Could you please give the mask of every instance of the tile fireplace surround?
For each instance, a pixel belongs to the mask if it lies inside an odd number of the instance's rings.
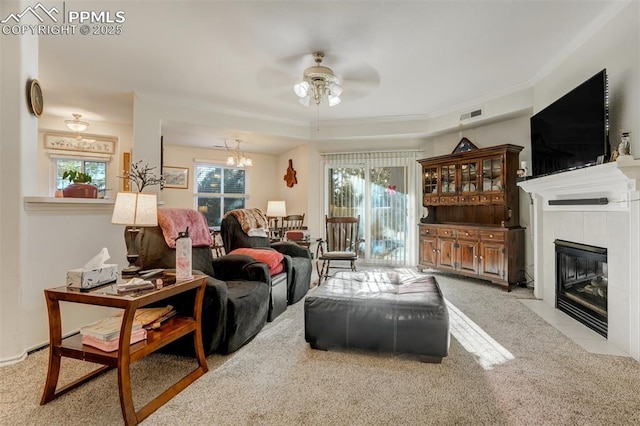
[[[640,161],[628,156],[613,162],[523,181],[517,184],[531,196],[531,229],[527,231],[533,237],[534,263],[534,296],[552,306],[556,305],[554,240],[559,239],[608,248],[608,341],[640,362]],[[549,201],[594,199],[607,197],[608,204],[549,205]]]

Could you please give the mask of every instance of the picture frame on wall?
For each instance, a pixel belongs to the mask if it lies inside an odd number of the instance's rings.
[[[184,167],[164,166],[162,175],[164,178],[164,188],[188,189],[188,179],[189,169]]]

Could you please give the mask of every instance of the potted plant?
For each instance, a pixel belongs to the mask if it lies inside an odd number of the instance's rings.
[[[90,184],[92,180],[91,176],[83,172],[75,170],[68,170],[63,173],[63,179],[68,179],[71,184],[63,189],[63,197],[80,198],[97,198],[98,191],[95,185]]]

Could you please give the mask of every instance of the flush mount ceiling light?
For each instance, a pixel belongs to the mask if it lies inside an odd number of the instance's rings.
[[[305,69],[302,81],[294,85],[294,91],[299,98],[299,103],[308,107],[312,98],[318,107],[325,96],[330,107],[340,103],[340,96],[343,90],[339,79],[330,68],[320,65],[324,57],[324,52],[316,52],[313,54],[316,65]]]
[[[228,147],[226,139],[224,140],[225,148],[231,153],[229,156],[226,163],[228,166],[243,167],[251,167],[253,164],[251,158],[247,157],[245,154],[240,151],[240,143],[243,142],[239,139],[235,140],[237,145],[235,150],[233,150]]]
[[[81,116],[80,114],[74,114],[76,113],[72,114],[75,118],[72,120],[64,120],[65,123],[67,127],[71,130],[79,133],[84,131],[88,128],[89,124],[89,123],[80,120]]]

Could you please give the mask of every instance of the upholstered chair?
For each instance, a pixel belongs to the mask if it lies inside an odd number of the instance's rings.
[[[291,242],[281,242],[271,243],[269,237],[255,236],[250,236],[245,233],[242,228],[236,217],[228,214],[222,220],[220,230],[225,250],[228,253],[238,248],[271,248],[283,254],[286,260],[290,265],[290,274],[287,280],[287,302],[289,305],[295,303],[304,297],[310,288],[312,269],[312,264],[310,251],[306,248]]]
[[[267,266],[246,256],[238,255],[227,255],[213,258],[211,247],[192,247],[192,261],[193,273],[208,275],[202,313],[202,332],[205,354],[234,352],[253,338],[266,325],[269,303],[269,275]],[[161,228],[157,226],[142,229],[139,236],[139,257],[136,264],[143,269],[152,269],[156,268],[175,269],[175,250],[167,245]],[[192,336],[188,335],[165,347],[164,351],[176,354],[193,356]],[[172,304],[180,312],[191,316],[193,306],[192,295],[182,295],[162,302]],[[125,230],[125,238],[129,247],[130,233]]]

